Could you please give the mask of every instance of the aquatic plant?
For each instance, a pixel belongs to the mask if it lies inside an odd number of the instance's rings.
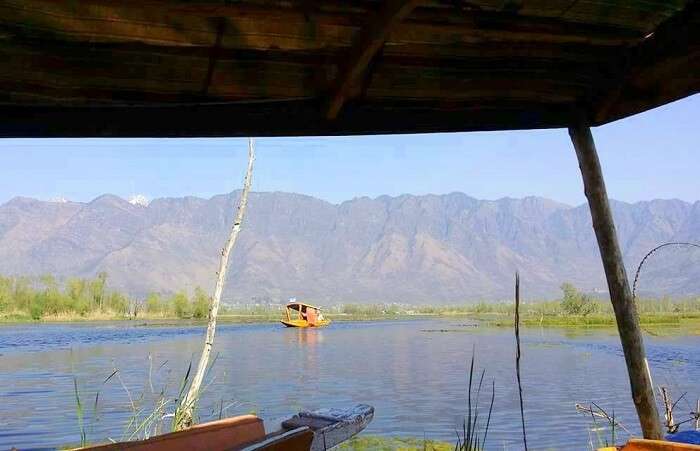
[[[467,413],[463,421],[461,435],[459,431],[457,433],[457,440],[454,451],[476,451],[484,449],[486,443],[495,397],[495,381],[492,380],[491,395],[486,423],[480,422],[479,409],[480,395],[486,370],[483,369],[479,378],[478,385],[474,384],[475,353],[473,349],[469,372],[467,398]]]
[[[179,409],[185,399],[184,395],[191,382],[192,361],[186,371],[180,382],[178,393],[174,396],[170,392],[167,381],[157,392],[154,388],[152,377],[166,367],[168,360],[161,363],[154,371],[152,356],[149,355],[148,375],[142,391],[135,393],[129,388],[121,376],[121,371],[115,367],[111,373],[104,379],[99,387],[95,392],[91,415],[86,415],[84,399],[86,395],[80,391],[78,376],[73,376],[74,393],[76,414],[80,436],[80,446],[87,446],[93,428],[100,418],[100,404],[102,391],[110,380],[116,380],[124,392],[128,401],[129,416],[122,427],[121,437],[117,437],[119,441],[128,441],[146,439],[174,429]],[[221,399],[220,404],[207,416],[222,418],[230,408],[243,405],[239,402],[230,402],[226,403]],[[207,378],[207,383],[201,390],[192,407],[195,422],[198,418],[196,404],[202,394],[206,393],[210,385],[214,382],[214,378]],[[207,369],[207,376],[219,357],[217,353]],[[172,419],[172,424],[167,428],[166,421]],[[113,438],[107,437],[107,440],[114,442]],[[100,436],[99,441],[105,439]]]
[[[87,442],[87,437],[84,424],[84,414],[83,407],[81,402],[79,393],[77,377],[73,377],[74,388],[74,392],[76,403],[76,412],[80,434],[80,441],[81,447],[85,446]]]

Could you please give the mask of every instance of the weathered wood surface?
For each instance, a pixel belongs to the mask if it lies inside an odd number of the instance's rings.
[[[123,442],[115,442],[76,449],[72,451],[222,451],[240,449],[247,444],[253,442],[259,442],[265,439],[265,432],[263,420],[252,415],[244,415],[200,424],[183,431],[172,432],[154,436],[147,439]]]
[[[582,107],[592,124],[604,123],[695,93],[700,89],[700,27],[697,0],[611,2],[606,0],[508,2],[489,0],[464,2],[396,0],[310,2],[306,1],[244,0],[237,2],[149,0],[59,2],[51,0],[0,0],[0,114],[0,136],[221,136],[414,132],[558,127],[567,124],[560,112]],[[143,125],[131,119],[150,114],[138,108],[165,108]],[[215,116],[193,117],[193,109],[202,114],[228,114],[226,127]],[[84,117],[92,118],[93,124],[75,123]],[[263,124],[255,124],[246,117],[265,119]]]
[[[325,115],[329,119],[335,119],[347,98],[351,95],[351,91],[357,84],[363,75],[368,76],[367,72],[373,59],[384,45],[393,29],[407,16],[412,12],[419,3],[419,0],[385,0],[379,12],[369,22],[365,28],[359,32],[356,41],[344,61],[340,65],[338,76],[333,82]]]
[[[579,118],[568,130],[576,152],[591,213],[592,221],[600,252],[627,367],[633,401],[639,418],[644,437],[648,439],[659,439],[663,437],[652,384],[648,368],[642,334],[636,307],[630,288],[620,248],[598,156],[590,129],[583,118]]]
[[[300,412],[300,413],[282,423],[283,428],[294,428],[302,426],[310,427],[314,432],[314,439],[311,446],[311,451],[323,451],[331,448],[362,432],[372,420],[374,415],[374,407],[367,405],[359,404],[349,409],[338,409],[334,408]]]
[[[10,29],[14,27],[35,35],[47,34],[78,42],[107,43],[137,42],[166,46],[210,46],[216,39],[217,25],[211,18],[225,18],[230,25],[222,43],[223,48],[306,50],[351,46],[359,32],[377,32],[386,22],[387,17],[381,12],[377,30],[366,21],[375,12],[366,6],[353,10],[330,11],[318,10],[309,13],[301,8],[286,7],[275,2],[245,2],[225,4],[190,2],[175,0],[113,2],[106,0],[87,0],[72,3],[47,0],[2,0],[0,4],[0,24]],[[503,13],[497,8],[482,10],[456,10],[452,8],[421,7],[411,14],[408,23],[395,23],[388,38],[389,45],[408,45],[414,42],[438,45],[481,42],[487,40],[499,42],[524,41],[567,44],[580,43],[599,45],[633,44],[647,32],[683,7],[661,2],[655,11],[646,11],[644,23],[629,23],[631,8],[620,8],[619,13],[583,16],[582,20],[572,20],[544,15],[551,11],[546,8],[516,15]],[[403,18],[413,10],[408,0],[391,0],[385,10],[389,17]],[[625,22],[612,25],[604,22],[612,17]]]
[[[226,451],[309,451],[314,437],[313,433],[309,428],[302,427],[277,434],[269,435],[262,441],[238,448],[231,447]]]
[[[621,60],[627,63],[621,67],[622,72],[612,79],[613,84],[611,88],[602,92],[603,98],[598,104],[594,119],[599,122],[613,120],[646,110],[650,104],[658,105],[682,98],[692,93],[700,92],[700,2],[694,1],[684,11],[664,23],[638,45],[621,55]]]

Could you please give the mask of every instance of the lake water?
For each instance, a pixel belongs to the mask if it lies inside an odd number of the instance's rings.
[[[217,418],[222,407],[225,415],[252,412],[264,418],[276,418],[304,409],[368,403],[376,407],[375,417],[366,434],[405,436],[453,441],[466,410],[468,363],[475,348],[478,369],[486,369],[485,381],[495,380],[495,399],[487,449],[521,449],[520,419],[514,365],[514,341],[511,329],[464,326],[464,319],[337,323],[320,330],[287,329],[275,324],[220,325],[214,351],[219,355],[208,378],[209,384],[199,406],[202,420]],[[43,448],[80,442],[74,386],[76,379],[86,416],[85,423],[89,440],[119,439],[131,414],[131,402],[122,381],[136,405],[147,404],[140,396],[163,389],[174,395],[191,359],[196,362],[203,337],[203,326],[142,326],[124,323],[105,324],[0,326],[0,448]],[[522,367],[528,441],[531,449],[590,449],[589,440],[598,443],[590,418],[575,411],[574,404],[596,402],[633,431],[638,431],[618,337],[610,330],[589,332],[548,329],[524,329]],[[648,337],[646,343],[655,384],[668,385],[675,397],[684,392],[692,405],[700,395],[700,337],[666,338]],[[482,393],[481,406],[486,410],[490,389]],[[691,408],[681,401],[677,412],[687,412]],[[120,375],[102,384],[117,367]],[[95,393],[100,390],[98,407],[94,415]]]

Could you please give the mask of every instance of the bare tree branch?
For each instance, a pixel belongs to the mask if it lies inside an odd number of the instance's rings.
[[[247,169],[235,219],[228,239],[221,253],[221,257],[214,294],[211,300],[209,311],[209,320],[203,350],[196,371],[186,395],[180,404],[177,410],[174,423],[174,430],[180,430],[192,426],[194,407],[199,397],[200,389],[208,364],[214,340],[217,316],[226,276],[230,254],[237,240],[245,214],[252,178],[253,163],[255,158],[254,151],[254,140],[249,137],[248,148],[248,162]]]

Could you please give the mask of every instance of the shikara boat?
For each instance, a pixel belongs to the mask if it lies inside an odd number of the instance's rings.
[[[331,323],[331,321],[324,318],[319,308],[311,305],[299,302],[291,302],[286,305],[285,314],[281,322],[283,324],[288,327],[298,327],[302,328],[313,327],[320,327],[325,326]]]
[[[140,441],[113,443],[83,448],[79,451],[116,451],[120,450],[141,451],[284,451],[322,451],[337,445],[362,431],[373,420],[374,407],[360,404],[348,409],[324,409],[308,412],[304,411],[282,420],[266,422],[253,415],[244,415],[197,425],[186,430],[165,434]]]

